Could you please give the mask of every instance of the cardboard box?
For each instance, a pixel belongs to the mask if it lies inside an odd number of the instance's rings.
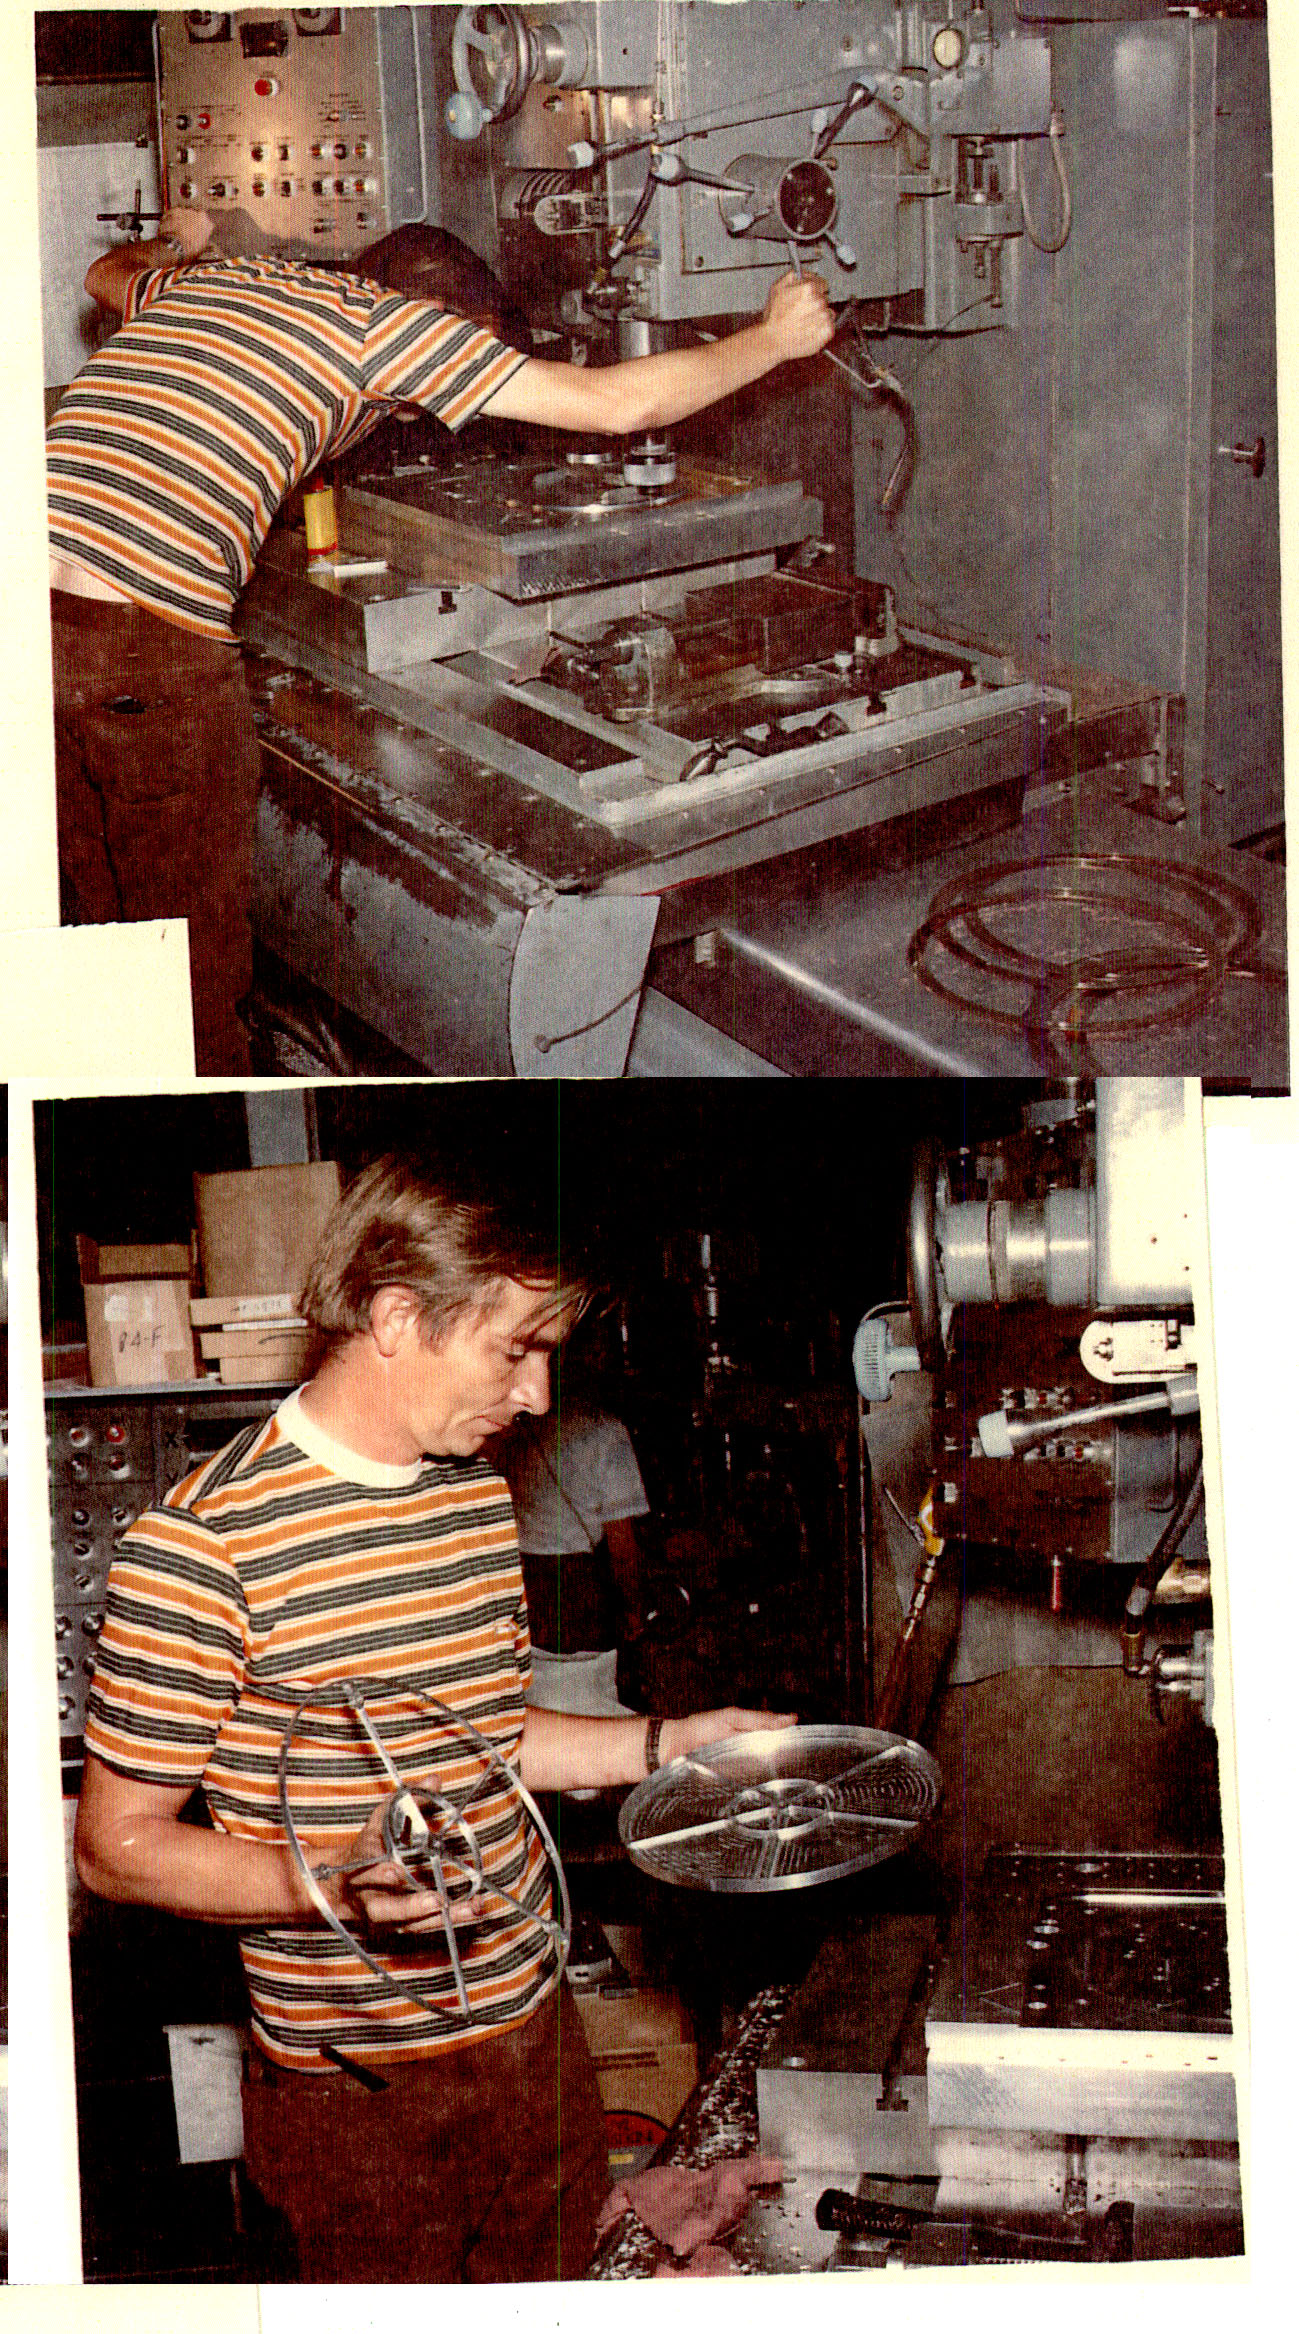
[[[268,1325],[200,1332],[200,1342],[204,1360],[217,1362],[223,1383],[296,1383],[305,1373],[314,1333],[306,1326],[272,1327]]]
[[[78,1235],[77,1245],[83,1288],[91,1385],[112,1387],[194,1381],[200,1374],[189,1314],[191,1255],[189,1247],[178,1243],[111,1245]]]
[[[220,1360],[225,1358],[252,1359],[261,1356],[291,1361],[306,1351],[313,1333],[305,1324],[242,1329],[238,1327],[200,1331],[200,1347],[205,1360]]]
[[[116,1387],[192,1381],[199,1376],[188,1312],[189,1280],[136,1280],[94,1283],[84,1288],[91,1385]]]
[[[667,2129],[678,2115],[698,2080],[697,2053],[683,2005],[672,1992],[646,1989],[571,1991],[570,1997],[581,2018],[595,2068],[602,2103],[606,2111],[635,2114]]]
[[[209,1299],[292,1292],[296,1304],[325,1223],[341,1192],[341,1175],[335,1161],[309,1165],[272,1167],[193,1178],[204,1285]]]
[[[77,1247],[82,1284],[127,1280],[191,1280],[193,1261],[190,1243],[105,1244],[78,1234]]]

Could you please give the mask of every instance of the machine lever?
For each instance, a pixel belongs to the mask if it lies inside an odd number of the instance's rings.
[[[1262,477],[1266,464],[1266,444],[1263,435],[1258,435],[1252,445],[1241,443],[1218,446],[1217,452],[1220,457],[1228,458],[1237,464],[1248,467],[1255,479]]]

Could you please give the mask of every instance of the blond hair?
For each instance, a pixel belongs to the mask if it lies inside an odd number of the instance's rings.
[[[492,1306],[508,1281],[553,1294],[555,1311],[570,1327],[587,1305],[591,1291],[587,1276],[566,1257],[561,1269],[559,1225],[553,1215],[548,1223],[521,1205],[456,1190],[447,1176],[430,1174],[413,1161],[392,1154],[375,1160],[356,1177],[327,1222],[302,1295],[302,1309],[326,1346],[368,1332],[373,1298],[385,1287],[408,1287],[418,1299],[424,1335],[433,1343],[464,1314]]]

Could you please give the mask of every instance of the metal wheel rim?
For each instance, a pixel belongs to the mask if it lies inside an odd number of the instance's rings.
[[[393,1697],[393,1687],[361,1682],[340,1700],[339,1688],[315,1689],[296,1699],[286,1717],[277,1767],[279,1806],[287,1842],[296,1868],[316,1912],[334,1934],[378,1978],[390,1996],[409,2003],[459,2029],[473,2016],[472,2010],[454,2011],[412,1985],[402,1985],[336,1914],[320,1886],[304,1852],[291,1805],[289,1771],[295,1726],[305,1711],[319,1706],[355,1710],[372,1698]],[[572,1926],[571,1904],[558,1850],[535,1800],[499,1752],[468,1720],[422,1689],[413,1687],[401,1690],[467,1741],[502,1779],[519,1802],[541,1842],[550,1869],[558,1917],[547,1918],[524,1907],[493,1883],[487,1884],[499,1901],[511,1903],[547,1935],[556,1963],[532,2006],[536,2008],[559,1983],[568,1960]],[[443,1924],[452,1966],[459,1968],[450,1922]],[[399,1788],[416,1793],[422,1786],[403,1780]]]
[[[945,1174],[936,1145],[927,1142],[920,1147],[914,1164],[908,1218],[907,1262],[909,1304],[913,1331],[922,1367],[933,1373],[941,1366],[944,1351],[937,1235],[937,1216],[940,1181],[945,1183]]]

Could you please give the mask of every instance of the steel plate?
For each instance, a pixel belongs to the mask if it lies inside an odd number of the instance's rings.
[[[811,1726],[733,1736],[671,1762],[633,1790],[620,1812],[620,1835],[635,1864],[660,1881],[723,1892],[752,1893],[808,1887],[861,1870],[901,1851],[938,1804],[942,1782],[937,1764],[924,1748],[886,1732],[840,1726]]]

